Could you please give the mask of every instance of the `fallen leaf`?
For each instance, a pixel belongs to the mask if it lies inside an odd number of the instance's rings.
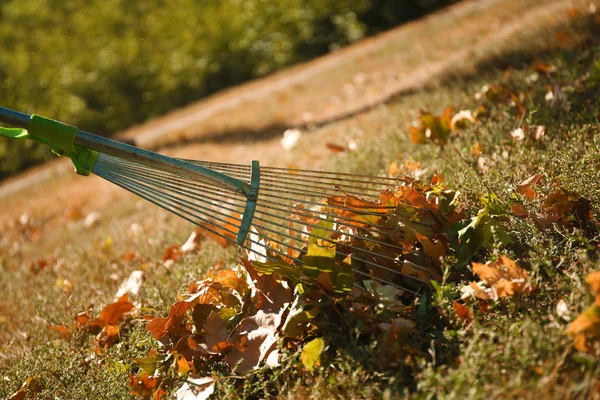
[[[138,294],[142,284],[144,280],[144,271],[140,270],[136,270],[131,273],[127,279],[122,282],[115,296],[115,299],[120,299],[123,295],[127,294],[136,296]]]
[[[104,307],[101,312],[100,317],[90,322],[89,326],[93,327],[96,326],[102,328],[108,325],[117,325],[126,314],[136,307],[128,300],[128,295],[124,294],[115,302]]]
[[[303,364],[308,370],[312,372],[316,366],[320,365],[320,361],[321,354],[325,347],[325,343],[323,338],[316,338],[307,343],[304,347],[301,354],[301,360]]]
[[[242,373],[256,368],[264,361],[269,361],[267,365],[274,366],[278,365],[278,359],[277,338],[276,331],[281,323],[281,315],[285,309],[281,309],[279,313],[266,313],[259,309],[254,316],[244,318],[230,337],[229,340],[233,347],[231,351],[224,359],[236,373]]]
[[[519,141],[520,141],[524,140],[526,136],[525,132],[523,128],[519,127],[510,133],[511,137],[516,140]]]
[[[516,203],[511,206],[511,211],[517,216],[523,218],[525,218],[529,216],[529,214],[522,204],[518,203]]]
[[[301,138],[302,133],[299,129],[291,128],[293,129],[288,129],[283,133],[283,137],[280,143],[284,150],[290,150],[294,148],[297,144]]]
[[[529,294],[533,289],[527,272],[520,267],[512,260],[505,256],[499,255],[497,262],[488,264],[472,263],[473,272],[480,276],[486,283],[489,286],[494,290],[498,297],[504,297],[516,294]]]
[[[409,132],[409,136],[412,141],[417,144],[423,144],[431,141],[440,145],[445,145],[450,137],[453,108],[448,106],[440,116],[436,116],[428,112],[421,111],[418,122],[414,122]]]
[[[398,174],[399,170],[399,166],[397,162],[393,161],[394,162],[391,162],[388,168],[388,172],[387,173],[388,177],[396,177]]]
[[[201,244],[203,237],[202,232],[196,229],[190,236],[183,245],[181,245],[180,249],[182,253],[186,253],[194,251],[200,250]]]
[[[545,135],[546,127],[542,125],[539,125],[530,131],[530,138],[535,141],[539,141]]]
[[[348,150],[348,148],[334,143],[328,142],[325,144],[328,149],[335,153],[339,153],[344,152]]]
[[[201,377],[190,374],[182,387],[175,392],[175,396],[176,400],[206,400],[214,393],[216,381],[213,377]]]
[[[167,248],[163,254],[163,262],[166,266],[170,266],[171,264],[180,260],[183,256],[180,246],[174,245],[176,246],[171,246]]]
[[[457,315],[459,319],[467,325],[471,323],[473,318],[473,314],[471,310],[466,306],[457,301],[453,301],[453,302],[452,306]]]
[[[44,389],[45,385],[44,381],[37,375],[27,377],[21,388],[10,397],[9,400],[24,400],[27,398],[37,398],[38,393]]]
[[[63,337],[68,338],[70,335],[69,328],[65,325],[47,325],[47,328],[50,330],[55,331],[61,334]]]
[[[556,72],[556,68],[554,65],[546,63],[538,59],[536,59],[532,65],[532,69],[537,72],[541,74],[544,74],[549,75],[555,72]]]
[[[452,131],[460,130],[461,129],[465,129],[476,122],[476,121],[471,110],[462,110],[455,114],[452,118],[450,122],[450,127]]]
[[[541,196],[532,188],[535,186],[542,176],[542,174],[537,174],[528,178],[519,184],[516,189],[516,192],[525,196],[529,201],[533,201],[536,198]]]

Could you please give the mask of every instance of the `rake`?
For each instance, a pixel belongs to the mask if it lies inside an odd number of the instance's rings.
[[[344,263],[352,269],[354,285],[362,287],[367,280],[397,288],[407,295],[415,295],[430,284],[420,273],[406,273],[406,268],[415,271],[428,270],[409,259],[413,250],[399,245],[390,236],[393,228],[384,223],[386,211],[392,206],[380,205],[376,207],[347,204],[346,198],[360,198],[375,204],[384,190],[395,191],[402,182],[397,178],[260,166],[257,160],[248,165],[241,165],[189,160],[169,157],[82,131],[75,127],[37,115],[29,115],[0,107],[0,122],[17,128],[0,128],[0,135],[14,140],[31,139],[49,146],[56,155],[70,157],[78,174],[86,176],[92,173],[111,182],[200,227],[210,234],[237,245],[248,252],[249,258],[273,265],[285,264],[290,268],[301,269],[311,264],[319,264],[318,255],[310,254],[311,245],[321,245],[325,250],[334,248],[336,264]],[[326,198],[333,199],[327,204],[323,203]]]

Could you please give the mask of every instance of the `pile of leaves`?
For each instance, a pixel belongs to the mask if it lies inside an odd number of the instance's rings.
[[[294,364],[299,374],[310,373],[337,344],[330,341],[331,328],[359,330],[361,335],[377,338],[383,366],[400,365],[409,353],[424,355],[419,340],[411,340],[414,295],[404,289],[417,281],[423,286],[442,279],[441,262],[444,257],[456,256],[457,250],[467,245],[474,253],[489,242],[479,238],[494,221],[492,216],[469,221],[459,200],[459,193],[445,186],[441,177],[436,174],[429,183],[409,178],[402,178],[395,191],[381,191],[379,201],[368,201],[351,195],[326,197],[320,210],[308,210],[301,204],[294,204],[290,219],[302,224],[305,235],[302,251],[284,247],[255,230],[251,234],[255,245],[234,269],[214,269],[202,280],[190,284],[188,292],[172,305],[167,316],[144,316],[148,322],[147,329],[161,345],[136,362],[140,369],[129,378],[133,394],[145,397],[161,398],[176,382],[186,381],[177,393],[182,396],[189,392],[211,394],[222,367],[234,374],[246,374],[263,366],[275,367],[285,358],[289,362],[300,353],[300,362]],[[201,227],[183,247],[187,247],[201,235]],[[460,227],[465,232],[456,234]]]

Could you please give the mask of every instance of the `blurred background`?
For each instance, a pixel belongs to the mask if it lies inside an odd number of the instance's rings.
[[[148,0],[141,2],[122,0],[0,0],[0,104],[27,113],[36,113],[64,121],[94,133],[107,136],[224,89],[332,51],[457,1],[452,0]],[[48,148],[29,141],[11,142],[0,138],[0,180],[53,157]]]

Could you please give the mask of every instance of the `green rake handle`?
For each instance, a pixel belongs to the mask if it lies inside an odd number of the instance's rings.
[[[0,122],[17,127],[13,128],[0,127],[0,136],[15,140],[30,139],[49,146],[56,155],[70,157],[77,173],[86,176],[91,173],[98,157],[102,153],[122,159],[134,162],[163,171],[194,179],[209,180],[218,186],[226,188],[245,196],[247,200],[244,213],[241,221],[236,240],[239,245],[243,246],[251,225],[255,210],[258,196],[260,177],[260,170],[258,161],[252,161],[250,184],[212,170],[177,159],[169,157],[133,146],[82,131],[76,127],[57,121],[36,115],[28,115],[0,106]]]
[[[67,156],[73,161],[77,173],[86,176],[90,174],[99,153],[102,153],[141,164],[164,171],[186,176],[193,179],[197,178],[208,179],[218,185],[242,194],[250,199],[256,195],[248,183],[236,179],[209,169],[123,143],[89,133],[67,124],[36,115],[31,116],[0,106],[0,121],[19,128],[6,128],[0,127],[0,136],[15,140],[30,139],[50,146],[53,152],[60,156]]]

